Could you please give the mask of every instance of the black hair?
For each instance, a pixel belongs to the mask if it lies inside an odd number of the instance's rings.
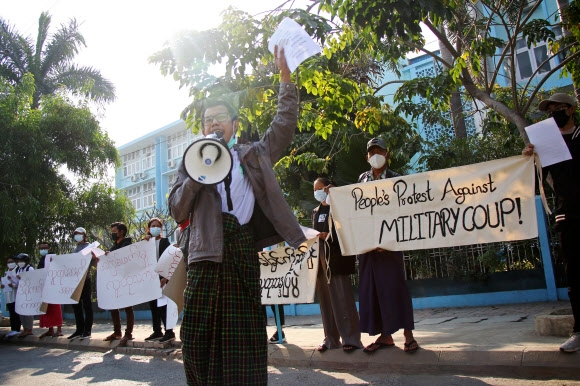
[[[124,223],[120,222],[115,222],[110,225],[110,228],[116,227],[119,230],[124,232],[124,236],[126,237],[128,232],[128,228],[127,227]]]
[[[157,221],[161,224],[161,227],[163,227],[163,222],[160,218],[156,217],[150,219],[147,225],[147,234],[151,235],[150,231],[151,225],[152,222]]]
[[[227,108],[229,114],[232,121],[237,119],[237,113],[231,104],[225,100],[221,99],[209,99],[204,102],[204,104],[202,110],[201,118],[202,126],[203,128],[204,117],[205,119],[205,113],[208,108],[218,106],[223,106]]]
[[[317,181],[321,181],[325,186],[332,185],[337,186],[337,185],[334,181],[327,177],[321,176],[317,178],[316,179],[314,182],[315,184]]]

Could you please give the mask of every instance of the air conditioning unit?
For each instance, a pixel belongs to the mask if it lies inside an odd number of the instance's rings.
[[[175,166],[175,160],[169,160],[168,163],[168,167],[170,168],[174,168]]]
[[[148,175],[144,172],[141,172],[139,175],[139,176],[141,179],[145,179],[147,176]]]
[[[130,176],[132,177],[130,178],[132,182],[136,182],[137,180],[137,175],[132,175],[134,176]]]

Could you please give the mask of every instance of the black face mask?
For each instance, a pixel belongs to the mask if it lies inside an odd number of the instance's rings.
[[[568,122],[570,118],[571,117],[566,114],[566,110],[557,110],[559,111],[554,111],[551,115],[555,121],[558,127],[561,128],[565,126]]]
[[[117,241],[118,237],[118,233],[111,233],[111,238],[113,241]]]

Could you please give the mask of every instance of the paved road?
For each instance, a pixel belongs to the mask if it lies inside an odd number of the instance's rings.
[[[161,359],[157,357],[121,355],[110,352],[104,353],[35,347],[3,346],[0,351],[1,385],[49,386],[58,385],[141,385],[177,386],[185,384],[185,378],[181,361]],[[276,385],[399,385],[403,386],[438,385],[450,386],[455,385],[479,386],[484,385],[530,385],[545,386],[568,385],[580,385],[580,382],[557,380],[526,380],[502,378],[447,375],[398,374],[363,371],[340,372],[303,368],[295,368],[269,366],[269,385]]]

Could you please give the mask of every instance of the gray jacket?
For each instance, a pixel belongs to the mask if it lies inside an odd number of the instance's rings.
[[[278,111],[264,137],[257,142],[235,146],[246,178],[252,186],[256,201],[254,212],[260,209],[267,220],[261,221],[260,229],[254,228],[254,234],[256,241],[256,248],[261,248],[284,240],[295,248],[306,240],[294,214],[286,201],[273,171],[273,164],[280,158],[283,151],[292,141],[297,123],[297,97],[295,85],[288,83],[281,83],[278,101]],[[168,201],[172,217],[179,223],[189,218],[190,222],[189,251],[188,263],[203,261],[222,262],[223,240],[221,197],[215,185],[203,185],[188,177],[182,161],[179,167],[177,180],[170,193]]]

